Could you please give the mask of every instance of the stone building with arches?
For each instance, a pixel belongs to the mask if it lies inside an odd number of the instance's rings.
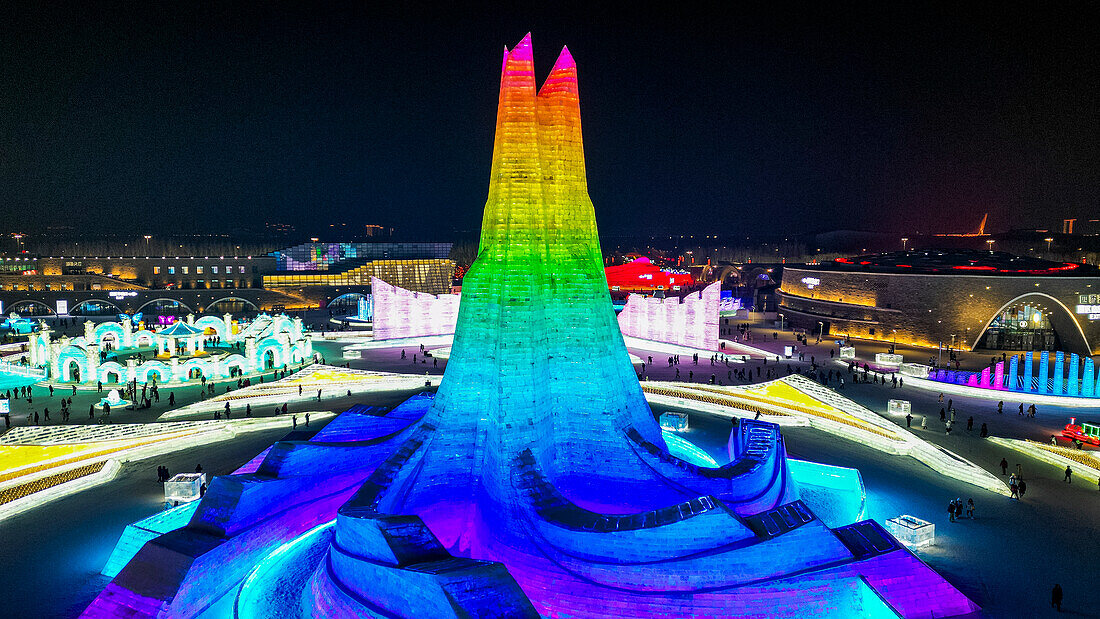
[[[1093,265],[1047,261],[990,251],[922,250],[842,258],[822,265],[788,266],[783,270],[779,312],[788,324],[814,332],[933,348],[941,346],[964,350],[1060,350],[1086,356],[1100,354],[1100,271]]]

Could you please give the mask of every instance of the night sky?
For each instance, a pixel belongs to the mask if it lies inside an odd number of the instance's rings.
[[[477,228],[487,189],[502,48],[532,31],[540,83],[564,43],[578,61],[589,183],[603,235],[801,232],[833,230],[950,231],[974,228],[987,210],[992,230],[1059,225],[1061,218],[1099,216],[1100,94],[1098,40],[1084,4],[1046,3],[1043,13],[990,4],[988,8],[900,9],[887,2],[860,8],[769,4],[690,15],[652,11],[639,2],[613,12],[592,2],[576,5],[530,1],[501,3],[493,10],[384,12],[369,3],[347,6],[222,3],[140,3],[124,9],[37,2],[8,3],[0,23],[0,231],[40,229],[48,218],[94,232],[221,232],[271,222],[290,223],[306,234],[334,222],[385,224],[409,238],[448,240]]]

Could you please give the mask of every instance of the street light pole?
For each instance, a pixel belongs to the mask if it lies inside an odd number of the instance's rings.
[[[823,337],[823,323],[822,321],[818,321],[819,327],[819,333],[818,342],[820,342]]]
[[[907,243],[909,239],[905,237],[904,237],[901,239],[903,243],[903,250],[904,252],[907,248]]]

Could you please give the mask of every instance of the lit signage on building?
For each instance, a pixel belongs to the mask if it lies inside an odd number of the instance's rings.
[[[820,284],[820,279],[812,277],[805,277],[801,279],[801,282],[805,284],[808,289],[813,289]]]
[[[56,300],[56,315],[67,315],[69,311],[69,306],[67,300]]]
[[[1100,304],[1080,304],[1076,306],[1076,313],[1080,315],[1087,315],[1089,320],[1100,320]],[[1083,299],[1086,295],[1081,295]],[[1097,295],[1088,295],[1094,297]]]
[[[111,291],[107,294],[113,299],[119,300],[130,297],[136,297],[138,293],[135,291]]]

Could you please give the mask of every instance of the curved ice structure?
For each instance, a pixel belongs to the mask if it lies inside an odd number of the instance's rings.
[[[592,205],[586,187],[575,63],[564,49],[540,92],[536,92],[529,35],[504,55],[492,173],[478,257],[465,279],[453,351],[438,395],[416,397],[387,413],[365,409],[342,414],[311,441],[276,443],[254,473],[216,478],[188,525],[149,542],[89,607],[85,616],[215,616],[229,611],[237,600],[260,600],[264,584],[296,594],[298,614],[331,617],[683,617],[851,615],[924,617],[962,615],[978,608],[870,520],[830,531],[799,498],[777,425],[745,419],[730,434],[728,461],[715,468],[695,465],[670,453],[634,375],[608,296]],[[335,519],[327,552],[305,552],[318,541],[293,543]]]

